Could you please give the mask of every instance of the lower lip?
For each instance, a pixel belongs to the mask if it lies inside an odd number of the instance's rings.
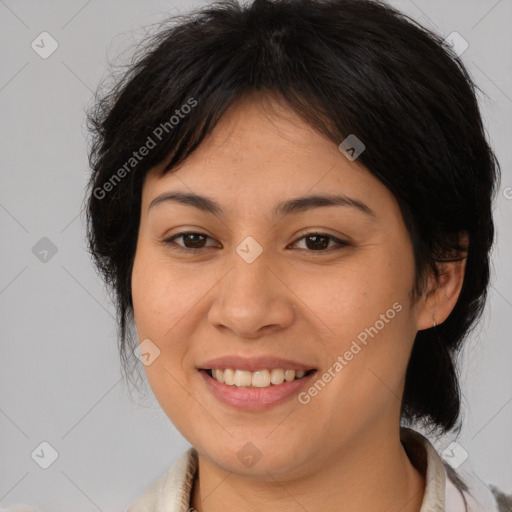
[[[297,394],[300,389],[308,384],[316,373],[316,371],[300,379],[289,382],[284,382],[279,385],[271,385],[265,388],[248,388],[232,386],[224,384],[211,377],[205,370],[198,370],[213,395],[221,402],[227,405],[235,407],[239,409],[259,411],[267,409],[282,403],[293,395]]]

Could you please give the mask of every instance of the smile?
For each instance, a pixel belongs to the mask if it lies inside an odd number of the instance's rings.
[[[254,372],[229,369],[223,370],[197,369],[210,394],[220,403],[240,410],[251,411],[262,411],[282,404],[296,395],[309,384],[318,370],[283,370],[279,369],[271,370],[259,370]],[[275,382],[282,382],[277,384],[272,383],[271,378],[272,374]],[[218,381],[219,375],[224,378],[224,382]],[[253,379],[261,385],[253,386]],[[249,386],[249,377],[252,385]],[[242,385],[237,386],[236,382]]]

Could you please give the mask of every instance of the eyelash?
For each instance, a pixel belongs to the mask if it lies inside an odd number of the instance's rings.
[[[188,235],[198,235],[212,238],[207,235],[199,232],[189,232],[183,232],[176,234],[171,237],[162,240],[162,242],[172,250],[182,253],[190,253],[194,254],[212,247],[194,248],[189,248],[183,247],[175,243],[173,240]],[[337,243],[339,247],[334,247],[334,250],[338,250],[349,246],[352,244],[325,233],[315,232],[311,232],[302,236],[295,241],[294,244],[305,238],[312,236],[318,236],[325,237]],[[318,250],[317,251],[305,249],[300,249],[311,253],[327,253],[332,252],[333,248],[330,249]]]

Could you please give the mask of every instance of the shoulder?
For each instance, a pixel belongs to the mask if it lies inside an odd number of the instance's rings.
[[[167,472],[161,476],[140,494],[136,500],[125,512],[155,512],[163,510],[167,512],[176,512],[189,511],[190,494],[197,468],[198,461],[197,452],[192,446],[178,458]]]
[[[181,454],[168,471],[159,477],[140,494],[135,501],[125,512],[160,512],[164,510],[167,512],[189,512],[189,507],[191,490],[196,472],[198,459],[196,450],[192,447],[185,452]],[[5,509],[0,507],[0,512],[40,512],[39,510],[24,504],[17,504]]]
[[[497,487],[491,484],[486,483],[471,470],[465,470],[460,468],[454,469],[450,464],[443,460],[443,465],[445,470],[447,482],[447,491],[449,485],[457,490],[463,500],[465,507],[468,512],[492,511],[493,512],[512,512],[512,494],[507,494]]]
[[[445,512],[512,512],[512,495],[507,494],[495,486],[484,482],[468,466],[458,466],[456,470],[449,462],[450,459],[442,457],[427,437],[414,430],[406,428],[401,428],[401,439],[412,463],[426,478],[425,496],[423,505],[429,510],[445,510]]]
[[[160,512],[164,510],[167,512],[188,512],[189,508],[190,494],[197,467],[197,452],[194,448],[190,448],[177,459],[168,471],[159,477],[148,487],[142,492],[131,506],[125,512]],[[23,504],[16,504],[6,509],[0,508],[0,512],[40,512],[34,508]]]

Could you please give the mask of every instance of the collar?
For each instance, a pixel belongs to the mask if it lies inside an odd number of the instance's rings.
[[[425,479],[425,485],[424,496],[420,512],[499,512],[496,499],[490,488],[485,484],[471,471],[460,469],[456,471],[446,462],[445,463],[429,440],[417,431],[402,427],[400,431],[400,439],[412,464],[421,472]]]

